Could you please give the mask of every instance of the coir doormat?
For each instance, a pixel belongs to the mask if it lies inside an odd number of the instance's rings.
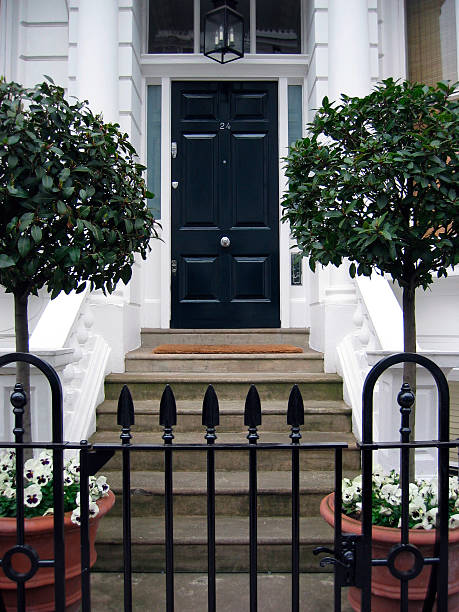
[[[227,345],[223,344],[210,345],[198,344],[163,344],[156,347],[152,352],[156,354],[238,354],[283,353],[302,353],[304,349],[292,345],[284,344],[275,345],[267,344],[254,345],[252,344]]]

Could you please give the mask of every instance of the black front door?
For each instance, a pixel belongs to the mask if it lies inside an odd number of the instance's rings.
[[[172,297],[171,326],[177,328],[224,328],[279,327],[279,216],[277,106],[277,84],[269,82],[177,82],[172,85]]]

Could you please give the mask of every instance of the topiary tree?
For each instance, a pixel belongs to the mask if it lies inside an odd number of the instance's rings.
[[[301,251],[308,256],[311,269],[315,270],[316,264],[339,266],[345,257],[350,260],[349,274],[371,276],[372,271],[390,274],[403,291],[404,351],[416,352],[415,290],[419,287],[427,288],[433,281],[433,274],[446,277],[448,268],[459,262],[459,188],[459,103],[450,98],[457,86],[440,83],[434,87],[389,79],[379,84],[367,97],[353,98],[343,95],[339,103],[331,103],[325,98],[312,123],[308,125],[309,136],[293,145],[287,160],[288,191],[283,202],[285,209],[284,219],[289,219],[292,233]],[[415,368],[404,368],[404,380],[415,387]]]
[[[135,150],[116,124],[104,123],[101,117],[93,114],[85,102],[69,101],[64,98],[64,89],[48,81],[27,89],[15,83],[0,82],[0,284],[14,296],[15,316],[16,350],[29,352],[29,340],[27,306],[29,297],[45,286],[53,299],[61,292],[82,292],[88,283],[91,289],[101,289],[110,294],[121,279],[125,284],[130,280],[134,254],[139,253],[145,260],[151,236],[157,236],[155,222],[146,205],[147,191],[142,174],[144,167],[137,162]],[[29,390],[28,372],[18,363],[18,380]]]

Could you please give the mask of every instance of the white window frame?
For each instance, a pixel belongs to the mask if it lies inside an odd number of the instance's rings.
[[[194,53],[178,54],[167,54],[181,57],[201,54],[200,47],[200,8],[201,0],[193,0],[194,36]],[[257,0],[249,0],[250,4],[250,55],[265,55],[256,53],[256,4]],[[304,53],[306,48],[305,41],[305,20],[306,6],[305,0],[300,0],[300,47],[301,51],[300,55]],[[147,54],[149,32],[148,31],[148,0],[145,0],[144,9],[144,15],[146,18],[142,20],[145,25],[143,40],[144,41],[143,52]],[[278,54],[269,54],[270,57],[280,57]],[[148,54],[156,57],[164,54]],[[279,54],[284,55],[297,55],[295,54]]]

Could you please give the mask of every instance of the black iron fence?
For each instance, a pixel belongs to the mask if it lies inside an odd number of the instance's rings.
[[[329,553],[319,564],[334,566],[334,611],[341,612],[341,588],[352,586],[359,588],[361,611],[370,612],[372,608],[372,567],[386,567],[400,583],[400,611],[408,611],[409,584],[427,565],[432,567],[428,591],[422,610],[448,611],[448,449],[459,446],[457,441],[449,442],[449,391],[445,377],[434,363],[419,355],[403,353],[383,359],[369,373],[363,389],[363,440],[358,444],[362,457],[362,528],[360,534],[344,534],[342,528],[342,501],[343,451],[348,447],[344,442],[301,443],[301,427],[304,423],[303,400],[298,386],[292,387],[287,408],[287,423],[290,427],[290,444],[259,443],[258,428],[261,424],[261,402],[255,386],[251,386],[245,402],[244,421],[248,431],[246,444],[216,444],[219,415],[218,399],[212,386],[208,387],[203,402],[202,423],[205,428],[204,442],[200,444],[175,444],[173,429],[177,422],[176,404],[172,389],[167,385],[160,401],[160,424],[163,429],[163,444],[133,444],[131,431],[135,417],[134,404],[128,388],[123,386],[118,403],[118,422],[121,442],[114,444],[69,443],[63,440],[63,414],[62,389],[58,376],[51,366],[33,355],[15,353],[0,357],[0,367],[22,360],[40,369],[49,381],[52,399],[52,442],[27,444],[23,442],[23,415],[27,400],[21,386],[17,384],[10,398],[15,418],[14,441],[0,443],[0,448],[16,449],[16,545],[3,554],[0,564],[1,571],[16,585],[17,611],[28,610],[26,583],[42,568],[53,568],[55,609],[62,612],[66,609],[63,480],[64,451],[78,451],[80,460],[81,611],[91,611],[90,554],[89,477],[96,474],[116,452],[122,455],[122,494],[124,606],[126,612],[132,610],[131,501],[131,454],[144,450],[164,454],[166,604],[167,612],[174,611],[174,523],[173,502],[174,456],[182,451],[205,452],[207,457],[208,610],[216,611],[215,456],[218,452],[247,451],[249,478],[249,534],[250,612],[257,611],[257,473],[257,461],[261,453],[280,451],[291,456],[291,610],[300,611],[300,454],[318,450],[328,450],[334,454],[334,549],[318,547],[314,553]],[[415,397],[405,384],[398,397],[401,415],[400,442],[374,442],[373,437],[373,390],[380,375],[393,364],[411,361],[429,370],[436,381],[438,392],[438,440],[410,442],[409,416]],[[51,449],[53,456],[54,534],[54,557],[43,559],[26,543],[24,509],[24,453],[26,449]],[[372,471],[374,450],[400,449],[401,512],[400,541],[386,558],[372,558]],[[409,539],[409,458],[410,448],[438,448],[439,511],[434,552],[425,557]],[[20,572],[16,570],[13,562],[15,555],[29,559],[29,570]],[[412,558],[410,567],[400,569],[399,555]],[[6,607],[0,597],[0,612]]]

